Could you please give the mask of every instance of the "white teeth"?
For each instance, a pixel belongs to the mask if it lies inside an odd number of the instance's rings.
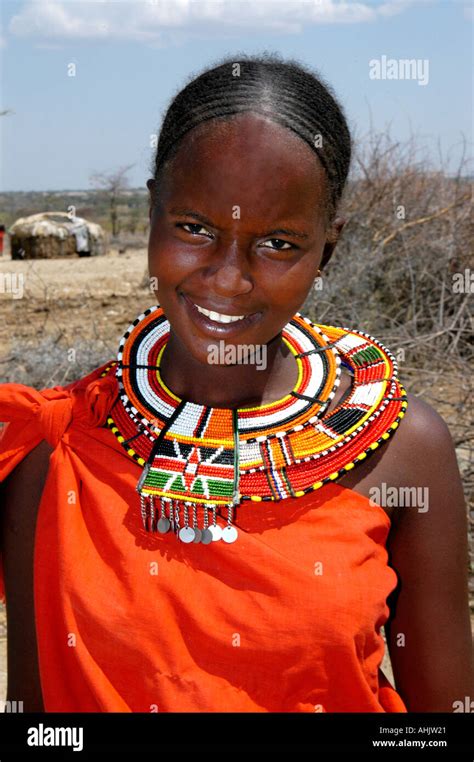
[[[228,323],[235,322],[244,318],[246,315],[240,316],[231,316],[223,314],[218,313],[214,311],[210,311],[203,308],[196,304],[195,305],[199,312],[205,315],[210,319],[216,322],[224,323]]]

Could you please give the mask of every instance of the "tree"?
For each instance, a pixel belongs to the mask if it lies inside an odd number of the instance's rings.
[[[130,186],[128,179],[125,175],[135,164],[131,164],[120,168],[111,172],[95,173],[90,176],[90,181],[93,186],[103,191],[108,198],[109,202],[112,235],[115,237],[118,233],[118,218],[117,209],[121,193]]]

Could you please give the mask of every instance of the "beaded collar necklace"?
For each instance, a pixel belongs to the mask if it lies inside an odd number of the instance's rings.
[[[295,389],[277,401],[259,406],[232,409],[205,406],[181,399],[166,387],[159,373],[160,362],[169,337],[170,325],[161,307],[153,306],[142,314],[129,326],[120,343],[117,359],[103,374],[116,373],[120,394],[111,409],[107,424],[127,452],[143,469],[136,488],[140,496],[141,517],[145,530],[165,534],[172,530],[183,543],[235,542],[238,533],[232,517],[238,505],[245,501],[257,503],[300,497],[340,477],[364,459],[394,432],[407,407],[406,392],[398,380],[395,358],[380,342],[363,332],[315,324],[297,312],[282,330],[282,338],[294,357],[299,370]],[[326,412],[340,382],[341,363],[351,371],[354,381],[350,395],[331,412]],[[226,520],[220,513],[227,510]]]

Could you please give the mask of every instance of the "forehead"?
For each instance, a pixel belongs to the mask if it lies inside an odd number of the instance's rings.
[[[325,172],[316,153],[300,138],[290,130],[261,115],[244,113],[225,120],[213,119],[202,123],[184,136],[162,179],[162,197],[191,194],[193,198],[220,199],[223,204],[245,204],[247,208],[260,209],[270,206],[281,212],[294,212],[296,204],[303,213],[306,206],[314,215],[315,205],[320,206],[324,198],[326,183]]]

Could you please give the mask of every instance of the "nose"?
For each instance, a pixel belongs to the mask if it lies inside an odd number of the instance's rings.
[[[213,265],[208,269],[207,282],[209,290],[218,295],[229,299],[236,296],[249,293],[253,289],[253,284],[249,271],[247,255],[244,249],[238,246],[235,241],[229,246],[220,245],[219,250],[213,253]]]

